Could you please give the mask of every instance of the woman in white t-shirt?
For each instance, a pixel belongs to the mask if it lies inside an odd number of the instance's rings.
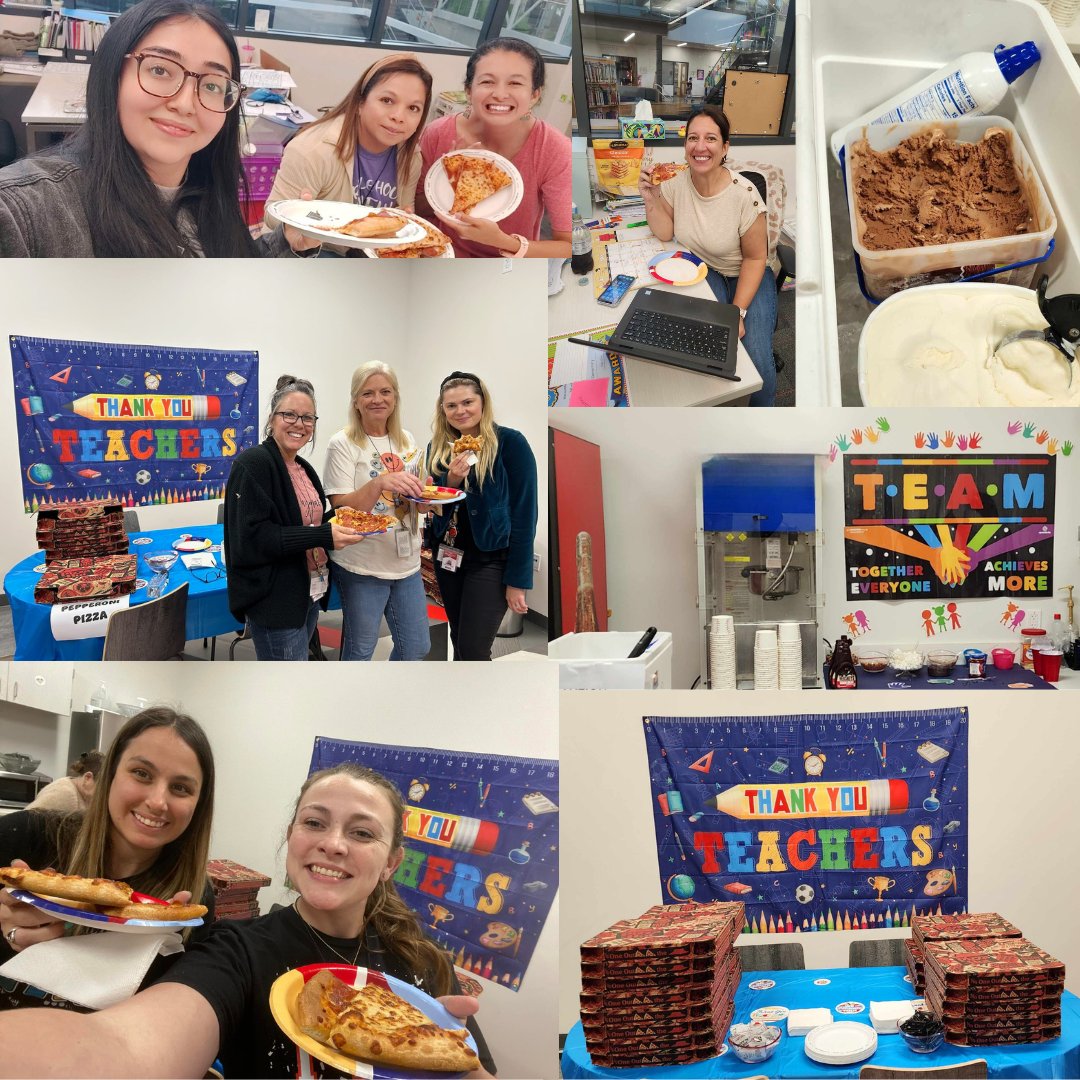
[[[688,168],[656,186],[651,182],[651,170],[643,170],[639,184],[650,229],[663,242],[674,238],[708,264],[708,283],[719,301],[736,305],[740,312],[740,337],[763,381],[763,387],[749,398],[752,406],[774,405],[776,380],[772,343],[777,311],[776,279],[768,264],[768,247],[766,205],[754,184],[726,167],[730,127],[725,114],[716,106],[706,105],[692,115],[687,126],[685,153]]]
[[[354,549],[334,551],[335,579],[342,598],[344,621],[341,659],[371,660],[384,614],[394,643],[389,660],[424,660],[430,648],[426,598],[420,571],[420,538],[416,512],[409,512],[406,496],[420,497],[423,485],[419,475],[424,455],[401,425],[399,385],[395,373],[387,364],[373,360],[356,369],[351,381],[349,422],[329,442],[323,481],[331,505],[399,517],[399,526],[384,534],[372,536]]]

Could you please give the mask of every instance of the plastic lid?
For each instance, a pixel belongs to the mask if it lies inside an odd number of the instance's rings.
[[[1003,45],[998,45],[994,53],[999,68],[1007,83],[1011,84],[1025,72],[1040,60],[1040,54],[1035,42],[1030,40],[1008,49]]]
[[[1044,628],[1021,628],[1021,636],[1040,636],[1045,635],[1046,631]]]

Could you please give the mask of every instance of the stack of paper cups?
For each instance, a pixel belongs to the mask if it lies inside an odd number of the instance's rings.
[[[1064,28],[1071,26],[1080,11],[1080,0],[1051,0],[1049,7],[1050,15],[1058,26]]]
[[[736,652],[734,622],[732,615],[715,615],[711,621],[709,641],[710,685],[711,689],[736,689]]]
[[[778,676],[778,652],[777,631],[770,629],[760,629],[756,631],[754,653],[754,689],[777,689],[779,685]]]
[[[802,657],[801,630],[799,622],[780,622],[778,625],[779,689],[802,689]]]

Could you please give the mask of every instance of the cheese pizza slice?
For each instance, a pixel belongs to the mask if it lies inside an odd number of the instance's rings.
[[[455,214],[467,213],[484,200],[512,183],[511,177],[495,163],[485,158],[460,155],[451,155],[444,159],[444,167],[456,195],[450,212]]]
[[[306,983],[296,1002],[296,1018],[299,1029],[318,1041],[352,1057],[375,1063],[435,1071],[464,1072],[479,1068],[479,1059],[466,1042],[467,1029],[448,1030],[434,1023],[422,1012],[389,990],[373,985],[357,988],[348,985],[328,971],[321,971]]]

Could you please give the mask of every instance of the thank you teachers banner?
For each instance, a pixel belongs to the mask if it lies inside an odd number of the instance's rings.
[[[661,886],[665,903],[738,899],[746,903],[748,932],[806,932],[908,926],[913,915],[967,910],[967,711],[956,708],[904,712],[684,719],[649,717],[644,719]]]
[[[917,455],[901,458],[850,456],[844,458],[846,581],[849,599],[928,599],[942,597],[1049,597],[1053,595],[1052,565],[1054,528],[1055,456],[1018,457]]]
[[[404,832],[405,856],[394,878],[399,894],[417,914],[428,936],[446,949],[458,969],[518,991],[558,888],[558,761],[386,745],[317,738],[312,756],[311,772],[347,761],[374,769],[394,782],[405,798]]]
[[[108,498],[131,506],[181,502],[221,497],[233,457],[258,439],[257,352],[221,351],[164,346],[124,345],[13,336],[10,340],[25,511],[91,498]]]

